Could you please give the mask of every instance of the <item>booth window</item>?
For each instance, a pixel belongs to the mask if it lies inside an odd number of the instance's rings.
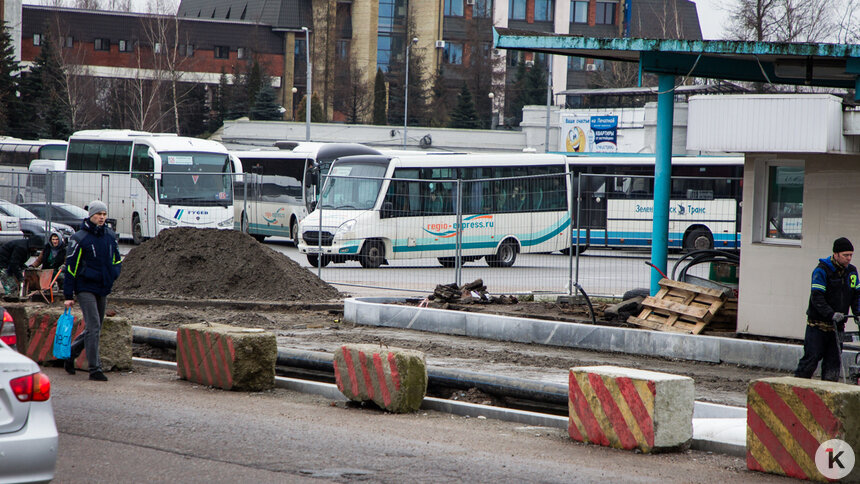
[[[769,240],[779,240],[798,241],[802,239],[803,190],[804,182],[804,167],[794,164],[781,164],[774,162],[768,164],[767,169],[766,213],[764,239]]]

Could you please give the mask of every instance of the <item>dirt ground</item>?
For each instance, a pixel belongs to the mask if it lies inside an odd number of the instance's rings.
[[[343,343],[368,343],[419,350],[425,353],[429,365],[559,383],[567,383],[569,368],[574,366],[613,365],[686,375],[695,379],[696,399],[738,406],[745,406],[749,380],[771,376],[782,376],[780,372],[678,360],[527,344],[500,342],[406,330],[358,326],[343,322],[342,307],[343,294],[285,256],[239,232],[228,230],[180,229],[167,230],[132,250],[124,259],[122,274],[115,287],[115,296],[109,307],[139,326],[175,330],[184,323],[211,322],[272,330],[276,334],[279,346],[302,350],[332,352]],[[574,322],[591,321],[586,307],[522,301],[515,304],[452,305],[451,310],[481,311]],[[192,300],[244,301],[304,303],[303,307],[277,308],[254,305],[254,309],[241,309],[236,305],[199,305]],[[150,357],[171,357],[158,350],[136,345],[136,355]],[[170,302],[155,304],[140,304],[140,298],[165,298]],[[480,401],[485,397],[463,392],[462,398]],[[604,305],[597,302],[594,307],[600,319]]]

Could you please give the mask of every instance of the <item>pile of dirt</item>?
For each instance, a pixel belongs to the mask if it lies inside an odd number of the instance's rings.
[[[232,230],[175,228],[166,230],[130,251],[123,261],[122,272],[114,287],[114,294],[131,297],[167,297],[175,299],[212,299],[286,301],[322,301],[339,297],[338,291],[284,255],[269,248],[243,233]]]

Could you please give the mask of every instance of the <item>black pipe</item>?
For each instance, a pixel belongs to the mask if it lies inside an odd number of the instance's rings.
[[[524,399],[540,402],[568,405],[568,388],[567,384],[550,383],[447,368],[428,367],[428,386],[462,389],[476,388],[481,391],[497,396]],[[331,353],[278,348],[277,365],[333,373],[333,357]],[[147,344],[157,347],[176,349],[176,332],[142,327],[133,326],[133,342]]]

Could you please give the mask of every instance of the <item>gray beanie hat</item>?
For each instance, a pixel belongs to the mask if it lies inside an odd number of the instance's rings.
[[[102,212],[107,212],[107,208],[106,204],[99,200],[93,200],[88,205],[88,214],[90,218],[97,213]]]

